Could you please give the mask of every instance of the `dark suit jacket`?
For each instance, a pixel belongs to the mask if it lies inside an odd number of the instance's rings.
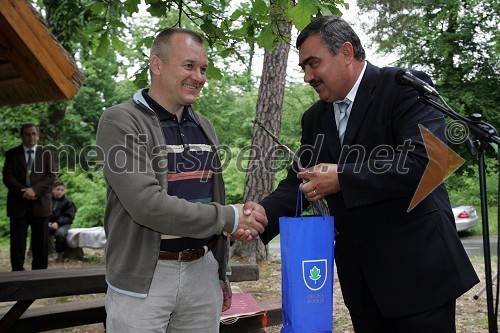
[[[421,124],[446,143],[444,117],[440,112],[419,102],[414,89],[397,85],[395,81],[396,68],[379,68],[368,63],[367,68],[360,84],[349,118],[344,143],[351,148],[350,152],[344,147],[342,154],[336,128],[332,104],[319,101],[304,113],[302,120],[302,145],[310,145],[312,153],[305,153],[301,155],[302,165],[311,166],[321,163],[338,163],[343,170],[338,174],[342,191],[326,198],[338,232],[336,238],[335,257],[344,300],[349,309],[356,311],[361,307],[362,301],[359,286],[362,278],[366,279],[370,290],[383,315],[389,317],[397,317],[412,314],[444,304],[456,298],[477,283],[478,279],[457,235],[446,189],[442,183],[414,209],[406,212],[429,160],[418,125]],[[279,233],[278,220],[280,216],[293,216],[295,212],[298,181],[292,169],[275,191],[261,202],[269,219],[269,225],[261,238],[266,243]],[[404,152],[403,146],[406,140],[413,150]],[[322,144],[316,141],[324,137]]]
[[[5,157],[5,163],[3,169],[3,181],[8,189],[7,206],[7,215],[12,218],[20,218],[26,215],[29,203],[32,202],[33,212],[36,217],[47,217],[52,214],[51,199],[51,187],[56,177],[56,171],[51,152],[42,146],[38,145],[35,156],[31,178],[32,182],[32,187],[37,195],[37,199],[33,201],[26,200],[22,198],[23,193],[21,190],[26,188],[26,159],[22,144],[7,151]]]

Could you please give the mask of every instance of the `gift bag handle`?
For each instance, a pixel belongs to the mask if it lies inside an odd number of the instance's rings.
[[[302,185],[299,185],[298,188],[298,196],[296,202],[296,209],[295,216],[298,217],[299,215],[299,202],[300,204],[300,216],[303,217],[304,210],[303,207],[303,198]]]
[[[302,188],[302,184],[298,186],[298,191],[296,203],[296,208],[295,217],[303,217],[304,212],[303,201],[303,197],[304,199]],[[299,213],[299,208],[300,210],[300,216]],[[326,215],[322,215],[323,217]],[[300,204],[300,208],[299,206]]]

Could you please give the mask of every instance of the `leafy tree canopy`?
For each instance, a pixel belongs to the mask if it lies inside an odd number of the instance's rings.
[[[119,52],[124,51],[127,37],[131,31],[129,27],[133,16],[139,14],[141,8],[145,8],[150,17],[158,19],[169,17],[168,26],[188,27],[200,31],[204,35],[210,46],[223,58],[234,56],[243,63],[247,60],[247,46],[257,44],[261,47],[268,49],[274,49],[282,40],[289,41],[291,37],[280,35],[279,22],[279,15],[284,12],[286,20],[293,23],[296,28],[300,30],[309,22],[312,16],[334,13],[340,14],[337,6],[348,6],[343,0],[320,1],[316,0],[278,0],[269,2],[262,0],[242,1],[236,5],[230,1],[222,0],[218,1],[210,0],[188,1],[145,0],[142,4],[139,0],[104,1],[72,0],[79,3],[85,12],[91,12],[83,16],[89,17],[88,27],[93,30],[99,41],[96,51],[98,55],[111,47]],[[144,47],[149,48],[152,42],[152,35],[146,37],[136,48]],[[208,75],[217,78],[221,77],[220,71],[213,67]],[[163,29],[166,25],[161,24],[158,29]]]
[[[497,32],[500,21],[500,2],[496,0],[369,0],[357,0],[361,13],[370,15],[374,20],[364,26],[378,46],[378,51],[386,54],[397,53],[401,58],[396,64],[403,67],[419,67],[427,71],[434,78],[437,88],[453,107],[464,115],[475,113],[482,113],[485,119],[497,128],[500,126],[500,113],[498,109],[500,102],[500,93],[498,89],[500,82],[499,72],[500,68],[500,40]]]

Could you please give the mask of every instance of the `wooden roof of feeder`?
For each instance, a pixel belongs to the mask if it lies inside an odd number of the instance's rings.
[[[77,67],[75,62],[69,54],[57,41],[47,28],[33,7],[24,0],[0,0],[0,106],[16,105],[40,102],[46,102],[71,99],[83,84],[83,76]]]

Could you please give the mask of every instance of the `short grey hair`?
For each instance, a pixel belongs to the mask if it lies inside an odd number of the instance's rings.
[[[155,55],[163,60],[167,60],[168,56],[168,50],[170,43],[171,37],[175,34],[182,33],[191,36],[194,41],[204,46],[204,40],[202,36],[198,33],[194,31],[188,29],[182,28],[167,28],[159,33],[155,38],[152,46],[150,52],[150,57]]]

